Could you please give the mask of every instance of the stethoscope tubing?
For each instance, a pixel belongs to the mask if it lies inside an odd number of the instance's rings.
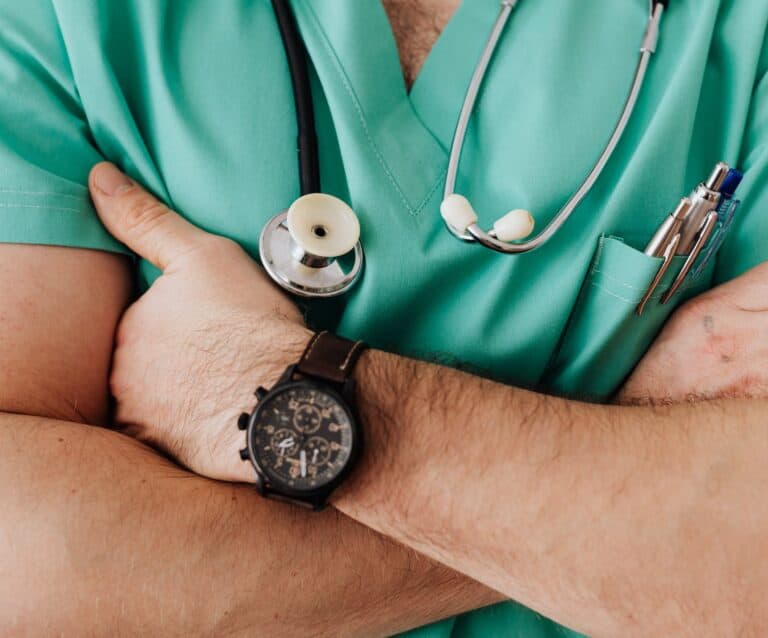
[[[357,219],[347,204],[340,199],[321,193],[319,152],[309,66],[309,57],[288,0],[271,0],[290,71],[297,125],[297,145],[301,196],[286,210],[274,216],[263,228],[258,242],[262,263],[274,281],[286,290],[303,297],[328,297],[343,294],[359,280],[364,261]],[[529,212],[516,209],[495,223],[494,230],[486,232],[480,226],[468,200],[455,193],[462,152],[470,120],[490,64],[511,14],[520,0],[501,0],[500,10],[475,68],[462,105],[452,142],[446,174],[442,213],[450,232],[464,241],[475,242],[495,251],[508,254],[527,253],[543,245],[555,235],[589,194],[616,150],[631,120],[646,78],[649,62],[658,42],[660,21],[668,0],[649,0],[650,13],[640,50],[640,55],[623,109],[608,141],[595,164],[583,182],[542,231],[532,239],[523,241],[532,228],[533,221]],[[357,235],[348,247],[335,224],[348,222],[351,213]],[[355,258],[351,268],[342,267],[335,250],[354,252]],[[465,224],[461,229],[453,227],[452,223]],[[305,231],[324,234],[305,235]],[[323,245],[316,243],[322,237]]]
[[[486,232],[477,224],[470,225],[463,233],[448,224],[445,225],[453,235],[466,242],[476,242],[494,251],[509,254],[527,253],[547,243],[560,229],[589,194],[618,146],[634,113],[646,76],[651,56],[655,51],[658,38],[659,24],[665,7],[662,3],[652,4],[649,21],[641,47],[640,55],[623,109],[612,134],[595,164],[583,182],[545,228],[532,239],[519,243],[502,242],[491,232]],[[454,193],[460,160],[469,120],[474,110],[475,101],[480,90],[490,61],[516,2],[503,3],[498,17],[474,72],[458,121],[450,154],[444,193],[444,199]]]
[[[301,195],[320,192],[320,178],[319,155],[314,109],[308,65],[308,54],[298,29],[295,18],[287,0],[271,0],[285,51],[291,78],[297,125],[297,144]]]
[[[455,192],[455,187],[458,174],[458,170],[469,123],[474,110],[475,104],[487,72],[488,67],[511,14],[517,3],[516,1],[503,3],[501,9],[475,68],[466,92],[453,137],[444,188],[444,199]]]

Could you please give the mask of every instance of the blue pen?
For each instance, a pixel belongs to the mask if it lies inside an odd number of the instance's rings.
[[[730,169],[720,189],[721,194],[728,199],[732,199],[736,191],[743,180],[743,173],[736,169]]]
[[[735,217],[740,201],[734,198],[735,193],[743,179],[743,174],[736,169],[731,169],[721,188],[722,200],[717,210],[718,216],[718,221],[712,236],[691,272],[690,277],[695,280],[703,271],[720,248],[725,239]]]

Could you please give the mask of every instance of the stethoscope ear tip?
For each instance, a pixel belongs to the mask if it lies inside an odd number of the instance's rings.
[[[456,193],[447,196],[441,204],[440,209],[441,215],[448,226],[451,229],[457,234],[464,234],[469,227],[477,223],[478,217],[471,204],[466,197]]]
[[[495,222],[493,228],[494,235],[501,241],[506,242],[518,241],[527,238],[533,231],[535,226],[535,222],[533,217],[529,211],[522,209],[514,209]]]
[[[478,217],[472,205],[467,198],[457,193],[453,193],[447,196],[443,201],[440,208],[441,215],[448,226],[455,234],[462,236],[466,234],[469,228],[478,223]],[[522,209],[514,209],[495,222],[493,228],[493,237],[503,242],[510,242],[524,239],[532,233],[535,225],[533,217],[529,211]]]

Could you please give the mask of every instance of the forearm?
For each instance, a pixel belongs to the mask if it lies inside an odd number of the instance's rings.
[[[768,481],[768,436],[765,401],[706,403],[658,409],[610,407],[581,404],[510,388],[455,371],[372,351],[358,363],[361,415],[369,442],[360,470],[336,497],[335,505],[361,522],[566,624],[594,636],[669,635],[756,635],[759,627],[765,636],[767,611],[763,596],[768,586],[768,506],[763,495]]]
[[[36,636],[51,633],[101,635],[315,635],[352,636],[388,634],[495,601],[499,596],[332,511],[317,515],[262,500],[248,487],[213,482],[184,472],[139,443],[111,431],[41,418],[0,415],[0,579],[0,635]]]

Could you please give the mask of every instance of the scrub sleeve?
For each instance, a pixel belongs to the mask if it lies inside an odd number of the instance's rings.
[[[441,183],[453,126],[472,67],[498,8],[497,0],[467,0],[438,40],[410,94],[406,95],[387,18],[378,0],[292,0],[312,62],[324,189],[349,201],[361,217],[368,264],[360,286],[330,313],[343,335],[409,355],[464,367],[503,382],[605,400],[617,389],[672,310],[695,292],[738,275],[768,256],[768,60],[764,43],[768,11],[763,0],[717,0],[677,4],[663,28],[692,35],[684,39],[665,36],[634,126],[589,200],[551,245],[519,259],[493,255],[447,236],[438,215]],[[102,228],[88,197],[87,176],[91,166],[107,156],[200,227],[235,239],[255,256],[261,224],[296,197],[295,124],[287,69],[268,1],[214,3],[89,0],[0,0],[0,242],[58,245],[128,252]],[[632,62],[626,34],[633,37],[647,11],[647,0],[600,4],[539,0],[521,3],[497,55],[470,130],[460,176],[461,188],[490,219],[514,201],[537,211],[552,211],[568,195],[604,139],[603,123],[612,121]],[[651,306],[640,319],[633,311],[658,262],[641,250],[665,212],[720,159],[737,160],[746,172],[740,216],[715,265],[667,307]],[[561,638],[579,635],[511,601],[408,632],[411,638]],[[138,264],[147,284],[158,274],[142,261]],[[585,49],[600,52],[589,57],[572,54]],[[307,310],[316,321],[319,306]]]
[[[103,159],[92,143],[87,121],[80,104],[53,8],[50,2],[17,2],[13,0],[0,0],[0,140],[0,242],[70,246],[120,252],[129,252],[108,234],[97,218],[88,193],[87,178],[90,168]]]

